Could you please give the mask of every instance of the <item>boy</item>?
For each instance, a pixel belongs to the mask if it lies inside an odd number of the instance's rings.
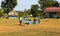
[[[21,26],[22,26],[22,17],[19,17],[19,21]]]

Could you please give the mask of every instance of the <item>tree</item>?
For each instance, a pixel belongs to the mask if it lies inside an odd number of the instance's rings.
[[[31,8],[31,13],[33,16],[34,17],[38,16],[38,10],[39,6],[36,4],[37,5],[32,5]]]
[[[59,7],[59,2],[55,0],[39,0],[38,3],[42,6],[40,6],[43,11],[46,7]]]
[[[27,9],[29,10],[26,10],[26,13],[29,15],[31,15],[31,9]]]
[[[13,10],[13,7],[14,9],[17,4],[17,0],[4,0],[3,2],[2,0],[1,7],[2,8],[4,13],[8,14],[9,12]]]
[[[56,2],[52,5],[55,7],[59,7],[59,5],[60,5],[58,1],[53,1]]]
[[[19,11],[18,13],[18,17],[23,16],[24,12],[23,14],[23,11]]]
[[[2,9],[0,9],[0,17],[4,16],[4,12],[3,14]]]
[[[26,8],[23,12],[25,13],[22,15],[27,16],[28,14]]]
[[[40,8],[41,10],[42,8],[41,13],[43,17],[45,15],[44,10],[46,7],[59,7],[59,2],[55,0],[39,0],[38,3],[40,4]]]

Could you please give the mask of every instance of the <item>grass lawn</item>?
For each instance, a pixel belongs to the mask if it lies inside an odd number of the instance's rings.
[[[0,36],[60,36],[60,19],[41,19],[41,22],[39,24],[33,25],[35,24],[29,25],[19,26],[19,24],[18,19],[0,19]],[[4,32],[1,32],[2,31]]]
[[[0,19],[0,25],[14,25],[19,24],[19,20],[17,19]]]

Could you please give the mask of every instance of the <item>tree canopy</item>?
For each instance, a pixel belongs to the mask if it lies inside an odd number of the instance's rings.
[[[38,2],[41,6],[40,5],[41,9],[43,9],[47,7],[59,7],[59,2],[55,0],[39,0]]]
[[[41,15],[44,16],[45,16],[44,8],[45,9],[47,7],[59,7],[60,4],[59,3],[57,0],[38,0],[39,5],[40,3]]]
[[[36,4],[37,5],[32,5],[31,8],[31,13],[34,17],[38,16],[38,11],[39,13],[38,8],[40,7]]]
[[[17,0],[4,0],[3,2],[2,0],[1,7],[3,10],[3,12],[8,14],[9,12],[13,10],[13,7],[14,9],[17,4]]]

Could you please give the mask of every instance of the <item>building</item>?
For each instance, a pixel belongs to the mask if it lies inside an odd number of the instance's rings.
[[[14,11],[11,11],[8,13],[8,17],[11,18],[17,18],[18,14],[18,13]]]
[[[60,17],[60,7],[48,7],[44,9],[45,15],[47,17],[52,17],[50,18],[55,17]]]

